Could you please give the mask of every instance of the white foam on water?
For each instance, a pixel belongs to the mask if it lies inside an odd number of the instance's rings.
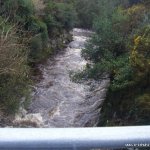
[[[99,119],[100,108],[99,107],[104,99],[106,94],[106,90],[108,85],[110,80],[104,80],[100,83],[95,82],[97,81],[92,81],[90,85],[84,84],[79,84],[71,81],[70,76],[70,71],[76,72],[74,71],[82,70],[85,66],[87,62],[81,57],[81,51],[89,37],[93,32],[86,30],[78,29],[74,29],[72,33],[73,33],[73,40],[68,46],[64,54],[57,55],[55,59],[55,64],[49,59],[46,65],[40,65],[40,69],[43,73],[43,79],[35,87],[35,92],[32,97],[32,102],[30,106],[30,113],[36,114],[41,114],[43,120],[46,127],[82,127],[87,126],[91,127],[96,125]],[[95,93],[90,90],[92,84],[95,86]],[[101,89],[99,90],[96,91],[96,89]]]

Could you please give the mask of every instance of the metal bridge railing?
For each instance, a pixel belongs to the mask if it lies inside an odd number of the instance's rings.
[[[118,148],[142,147],[150,147],[150,126],[136,126],[132,127],[116,127],[94,128],[62,128],[58,129],[56,128],[32,129],[34,128],[28,129],[22,129],[6,128],[0,129],[0,150],[100,150],[103,148],[109,149]]]

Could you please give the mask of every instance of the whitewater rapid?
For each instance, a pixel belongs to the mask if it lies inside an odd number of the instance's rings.
[[[84,83],[76,83],[71,80],[70,75],[71,72],[77,72],[85,68],[87,62],[81,56],[81,51],[92,34],[90,31],[76,28],[72,32],[73,36],[73,40],[64,51],[63,53],[58,54],[54,60],[49,59],[46,64],[39,65],[39,69],[42,71],[43,77],[41,81],[34,86],[34,91],[32,94],[32,100],[27,115],[36,114],[40,114],[44,125],[44,127],[91,127],[96,126],[99,120],[100,112],[101,108],[100,106],[105,98],[108,84],[109,84],[109,80],[107,79],[100,81],[89,80]]]

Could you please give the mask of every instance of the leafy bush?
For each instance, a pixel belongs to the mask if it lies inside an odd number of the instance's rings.
[[[40,34],[37,34],[33,37],[32,38],[30,42],[30,50],[29,57],[29,61],[35,63],[35,62],[39,62],[45,58],[45,57],[51,53],[51,52],[48,51],[47,43],[48,41],[47,42],[48,38],[47,40],[47,34],[43,33],[38,33]]]
[[[95,15],[96,17],[99,12],[98,4],[98,0],[77,0],[75,6],[76,4],[76,8],[78,19],[77,26],[80,26],[86,28],[92,28],[93,22],[95,17]]]
[[[128,18],[123,12],[123,9],[122,11],[121,8],[115,10],[111,17],[97,17],[96,21],[94,23],[94,28],[96,32],[96,33],[91,40],[84,50],[82,51],[82,55],[86,58],[87,58],[95,62],[99,62],[103,60],[103,59],[110,60],[119,56],[126,51],[126,31],[120,28],[124,26],[125,26],[126,22],[127,22]]]
[[[1,4],[2,4],[0,12],[1,15],[7,17],[9,16],[9,19],[13,21],[22,23],[23,24],[27,21],[30,16],[33,15],[34,10],[33,5],[31,0],[15,0],[17,1],[11,0],[2,0]]]
[[[68,1],[56,2],[49,0],[43,0],[35,9],[34,7],[37,1],[27,0],[0,0],[0,48],[0,109],[6,112],[11,114],[17,112],[20,105],[22,99],[28,97],[31,74],[30,69],[32,65],[46,58],[51,54],[54,49],[62,48],[64,40],[67,39],[66,34],[64,30],[69,30],[73,27],[74,23],[75,15],[75,11],[73,7],[73,1]],[[65,33],[65,36],[60,35]],[[38,14],[40,12],[43,14]],[[39,8],[39,12],[37,12]]]
[[[32,17],[28,23],[28,29],[32,34],[33,35],[30,42],[29,43],[30,46],[29,61],[33,62],[37,62],[44,58],[47,53],[48,41],[49,37],[48,36],[48,32],[46,24],[42,21],[35,17]]]
[[[56,20],[62,24],[63,28],[67,29],[68,30],[72,29],[76,20],[75,11],[72,5],[71,4],[63,3],[58,3],[56,4],[58,11],[57,9]]]
[[[64,29],[69,30],[73,27],[76,20],[76,14],[72,4],[73,3],[61,2],[48,1],[48,2],[45,9],[46,14],[44,20],[46,23],[48,27],[49,33],[51,34],[54,28],[55,29],[61,30]]]
[[[0,71],[0,108],[2,108],[4,112],[10,113],[14,113],[17,111],[20,104],[20,101],[22,97],[26,97],[28,93],[28,85],[29,81],[28,76],[27,55],[27,50],[24,44],[20,42],[19,37],[17,34],[17,27],[11,25],[7,23],[1,17],[0,22]]]
[[[82,56],[93,62],[80,75],[90,78],[99,79],[103,79],[103,75],[109,74],[111,81],[106,100],[102,110],[101,125],[106,125],[110,126],[115,125],[126,125],[149,124],[150,121],[147,115],[149,112],[149,108],[148,108],[150,100],[149,96],[150,84],[150,60],[149,53],[150,47],[149,12],[148,6],[143,4],[139,3],[135,5],[127,5],[125,6],[119,3],[101,1],[101,13],[95,18],[93,27],[95,31],[95,33],[92,38],[87,44],[85,49],[82,50]],[[112,9],[108,9],[110,5],[113,5]]]
[[[136,103],[136,107],[135,114],[134,113],[136,120],[137,124],[142,124],[146,125],[146,124],[148,125],[150,121],[149,115],[150,111],[150,94],[148,93],[144,93],[144,94],[139,96],[138,98],[137,96],[135,103]]]

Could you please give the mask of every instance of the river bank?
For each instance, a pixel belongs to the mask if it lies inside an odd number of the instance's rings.
[[[72,72],[76,72],[83,69],[86,65],[87,62],[81,57],[81,51],[84,47],[90,36],[92,32],[86,30],[78,29],[73,29],[73,40],[68,46],[63,53],[57,54],[53,61],[50,59],[44,64],[40,64],[39,68],[43,75],[41,81],[36,84],[32,93],[32,101],[30,106],[27,111],[21,109],[20,113],[15,117],[14,123],[20,126],[47,127],[90,127],[97,126],[99,120],[100,110],[101,110],[100,106],[104,100],[106,95],[107,87],[110,84],[108,79],[101,81],[88,80],[83,83],[76,83],[71,80],[70,73]]]

